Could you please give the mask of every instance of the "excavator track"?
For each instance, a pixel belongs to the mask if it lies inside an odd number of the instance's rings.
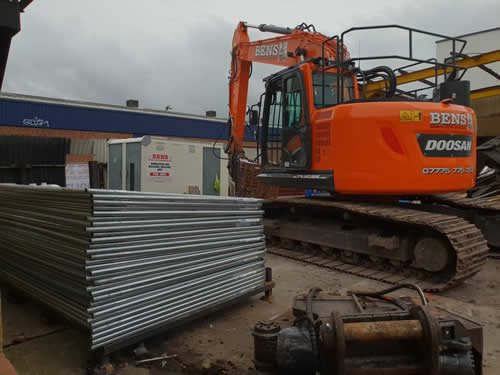
[[[378,263],[372,262],[369,257],[365,257],[362,262],[352,264],[337,258],[333,258],[321,251],[315,238],[303,238],[289,233],[284,235],[280,231],[275,219],[265,219],[265,231],[270,243],[268,252],[303,262],[346,273],[390,284],[405,283],[418,283],[426,292],[439,292],[453,287],[472,277],[478,273],[487,260],[489,249],[487,243],[480,230],[473,224],[460,217],[417,210],[390,204],[381,204],[335,200],[331,198],[296,198],[280,199],[266,202],[264,207],[285,207],[293,210],[297,208],[307,209],[316,208],[339,211],[343,214],[353,215],[374,221],[401,226],[407,230],[431,232],[449,244],[456,258],[454,269],[446,272],[436,273],[421,270],[413,271],[407,267],[400,269]],[[301,250],[310,249],[305,252],[297,251],[294,247]],[[330,247],[335,248],[335,244],[331,243]],[[279,247],[273,245],[279,243]]]
[[[482,232],[486,239],[491,250],[490,257],[500,259],[500,233],[497,228],[500,228],[500,196],[484,198],[470,198],[457,193],[430,196],[429,200],[435,204],[441,205],[441,207],[449,207],[451,213],[459,213],[460,216],[475,224]]]
[[[487,211],[491,213],[495,213],[500,215],[500,196],[493,197],[487,198],[473,198],[465,197],[461,194],[452,193],[450,194],[445,194],[435,195],[431,197],[432,201],[439,203],[450,205],[454,207],[465,209],[471,209],[482,210]]]

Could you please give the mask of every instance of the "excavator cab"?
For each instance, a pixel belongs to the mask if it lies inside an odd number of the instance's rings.
[[[311,126],[308,106],[312,105],[316,108],[323,108],[337,105],[337,74],[328,72],[323,78],[321,72],[314,70],[308,80],[304,79],[304,72],[299,68],[291,70],[285,70],[282,74],[278,73],[266,79],[266,90],[264,98],[262,122],[263,134],[270,142],[263,146],[266,150],[263,154],[263,164],[270,168],[281,168],[289,170],[309,170],[311,165]],[[354,99],[354,79],[349,75],[345,81],[347,83],[343,89],[345,100]],[[306,90],[305,81],[310,81],[312,87],[312,99],[307,95],[311,90]]]
[[[262,122],[263,136],[268,140],[263,149],[263,163],[270,168],[293,170],[305,170],[310,168],[311,130],[308,108],[308,101],[302,72],[298,69],[273,77],[267,82]]]
[[[339,80],[336,72],[322,72],[318,64],[319,59],[301,64],[276,73],[264,79],[266,90],[257,106],[262,110],[259,148],[261,157],[261,163],[264,168],[265,173],[259,177],[269,176],[274,183],[297,187],[304,183],[304,187],[308,187],[310,183],[304,174],[311,175],[312,157],[313,153],[312,149],[311,107],[315,110],[331,107],[338,104]],[[348,71],[344,73],[343,99],[349,101],[357,98],[357,92],[355,88],[356,76]]]

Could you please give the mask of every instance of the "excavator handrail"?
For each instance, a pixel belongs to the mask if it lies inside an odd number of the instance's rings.
[[[455,67],[457,71],[465,70],[476,67],[481,67],[482,65],[500,61],[500,50],[495,50],[477,55],[461,58],[455,61]],[[425,80],[434,76],[436,80],[438,76],[442,75],[447,73],[447,69],[443,69],[438,62],[433,68],[425,68],[420,70],[409,72],[401,72],[402,74],[397,75],[397,80],[398,84],[405,84],[417,81]],[[379,82],[373,82],[366,85],[366,93],[374,92],[382,88]],[[404,67],[396,69],[396,71],[406,68]],[[471,99],[475,94],[477,97],[477,94],[471,93]],[[486,97],[491,95],[482,95]],[[412,66],[410,65],[405,67]]]
[[[341,33],[341,40],[343,41],[345,35],[354,31],[368,30],[372,29],[376,29],[397,28],[409,31],[409,43],[410,51],[412,51],[412,32],[415,32],[445,39],[446,40],[458,41],[462,43],[462,47],[458,53],[462,53],[467,43],[466,40],[441,34],[418,29],[396,24],[389,24],[385,25],[365,26],[353,27],[348,29]],[[457,48],[453,48],[454,53]]]
[[[394,55],[388,55],[365,57],[358,57],[354,58],[350,56],[347,60],[344,60],[344,55],[340,56],[339,69],[339,73],[337,76],[337,96],[339,99],[339,103],[344,102],[344,76],[342,73],[346,64],[355,61],[372,60],[393,59],[397,59],[409,61],[413,61],[417,63],[433,64],[437,75],[437,69],[438,65],[442,69],[450,68],[455,71],[456,67],[456,55],[462,53],[467,43],[466,40],[441,34],[405,26],[396,24],[388,24],[386,25],[362,26],[349,28],[340,34],[340,39],[338,45],[337,45],[340,51],[344,48],[345,36],[350,33],[357,31],[375,30],[384,29],[399,29],[408,31],[408,56]],[[440,38],[447,40],[452,41],[452,59],[450,64],[446,63],[432,62],[429,60],[424,60],[418,59],[413,56],[413,33],[417,33]],[[456,46],[457,42],[462,44],[458,53]]]

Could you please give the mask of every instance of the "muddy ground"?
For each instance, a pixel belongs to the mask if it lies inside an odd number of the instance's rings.
[[[253,342],[250,329],[257,320],[275,318],[289,309],[294,296],[315,286],[334,292],[350,289],[369,289],[384,288],[385,284],[304,264],[273,255],[268,255],[267,264],[272,267],[276,284],[272,303],[261,300],[261,296],[256,296],[247,301],[146,341],[144,357],[154,357],[166,354],[178,356],[167,361],[158,361],[149,365],[135,366],[134,347],[125,349],[106,358],[105,363],[95,363],[88,351],[88,345],[85,333],[66,325],[46,314],[37,306],[27,301],[3,297],[4,321],[4,351],[21,375],[65,375],[104,374],[134,375],[179,374],[256,374],[253,358]],[[431,302],[458,312],[484,324],[484,344],[485,348],[484,369],[486,375],[499,374],[500,367],[500,260],[489,260],[483,272],[461,286],[435,297]]]

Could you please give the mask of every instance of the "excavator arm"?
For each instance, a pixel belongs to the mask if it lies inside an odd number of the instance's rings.
[[[337,53],[336,37],[329,38],[315,31],[314,26],[303,24],[293,29],[264,24],[258,25],[251,25],[241,21],[234,32],[231,54],[232,58],[229,82],[229,141],[227,150],[231,160],[243,152],[243,146],[248,87],[253,62],[288,67],[298,64],[307,59],[320,58],[335,60]],[[248,33],[249,28],[257,29],[263,32],[270,32],[282,35],[275,37],[251,42]],[[348,55],[345,48],[343,54]]]

